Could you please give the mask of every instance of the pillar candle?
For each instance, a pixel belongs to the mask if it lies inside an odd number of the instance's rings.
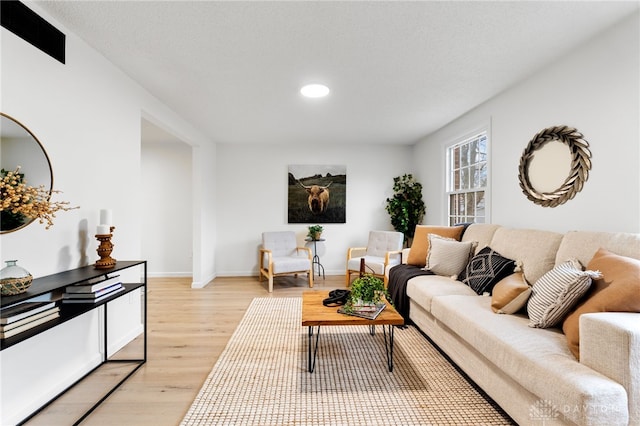
[[[110,227],[107,225],[98,225],[97,228],[97,235],[108,235],[110,232]]]
[[[100,225],[106,225],[109,227],[113,225],[113,213],[111,209],[104,209],[100,210]]]

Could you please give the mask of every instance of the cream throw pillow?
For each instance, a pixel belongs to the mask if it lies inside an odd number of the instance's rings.
[[[450,276],[456,278],[466,266],[473,255],[478,242],[462,242],[449,238],[445,238],[435,234],[428,234],[429,246],[429,250],[426,259],[425,269],[430,271],[437,275]]]
[[[465,226],[452,226],[454,227],[436,226],[418,225],[416,227],[411,247],[407,259],[407,264],[421,267],[425,267],[425,261],[428,254],[429,248],[428,234],[436,234],[443,237],[452,238],[459,241]]]
[[[526,281],[522,272],[516,272],[502,279],[493,287],[491,307],[494,312],[500,314],[514,314],[522,309],[526,305],[531,293],[531,288]]]

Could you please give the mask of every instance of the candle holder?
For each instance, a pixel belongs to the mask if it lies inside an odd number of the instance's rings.
[[[116,263],[115,259],[111,258],[111,254],[114,246],[111,242],[112,234],[115,228],[111,225],[109,234],[100,234],[94,235],[100,243],[99,247],[97,248],[97,252],[100,258],[94,265],[96,269],[109,269],[115,267]]]

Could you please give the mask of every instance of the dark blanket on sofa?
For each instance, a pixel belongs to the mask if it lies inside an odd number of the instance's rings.
[[[409,318],[409,299],[406,293],[406,287],[408,280],[414,277],[422,275],[433,275],[433,272],[425,270],[417,266],[405,264],[401,264],[393,267],[389,270],[388,291],[392,302],[395,308],[404,319],[406,324],[411,324],[411,320]]]

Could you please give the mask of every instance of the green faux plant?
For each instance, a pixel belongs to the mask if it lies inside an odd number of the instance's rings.
[[[309,226],[308,227],[308,232],[307,237],[311,238],[313,240],[318,240],[324,228],[320,225],[311,225]]]
[[[372,275],[364,275],[364,276],[357,278],[351,283],[349,299],[345,305],[345,309],[347,312],[354,309],[354,305],[358,303],[371,304],[377,304],[381,302],[383,298],[389,299],[387,290],[382,279]]]
[[[414,179],[413,174],[407,174],[394,178],[394,194],[391,198],[387,198],[386,210],[390,215],[391,223],[395,230],[404,234],[404,239],[407,244],[414,235],[416,225],[421,224],[426,210],[425,204],[422,198],[422,185]]]

